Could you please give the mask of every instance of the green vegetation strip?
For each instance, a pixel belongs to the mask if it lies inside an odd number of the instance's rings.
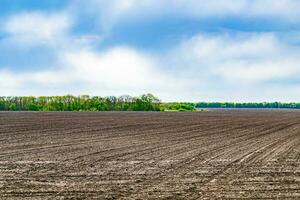
[[[190,102],[182,103],[175,102],[165,103],[161,102],[158,98],[151,94],[145,94],[137,97],[126,95],[118,97],[112,96],[106,97],[82,95],[78,96],[67,95],[65,96],[46,96],[36,97],[32,96],[16,97],[0,97],[0,111],[154,111],[177,112],[203,112],[208,111],[204,108],[285,108],[300,109],[300,103],[286,103],[276,102],[270,103],[266,102],[260,103],[243,103],[221,102],[210,102],[188,103]]]

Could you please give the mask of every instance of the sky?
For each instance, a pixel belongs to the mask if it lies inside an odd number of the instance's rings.
[[[0,96],[23,96],[62,95],[71,94],[76,95],[85,94],[103,96],[128,94],[133,96],[151,92],[164,101],[220,101],[253,102],[274,101],[293,102],[300,101],[300,0],[136,0],[1,0],[0,7]]]

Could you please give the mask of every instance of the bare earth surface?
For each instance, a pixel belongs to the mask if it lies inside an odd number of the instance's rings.
[[[62,113],[56,112],[50,113],[0,112],[0,199],[242,199],[300,199],[300,111],[294,110],[215,110],[204,113],[109,113]]]

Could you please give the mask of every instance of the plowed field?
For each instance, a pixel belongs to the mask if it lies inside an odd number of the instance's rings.
[[[18,112],[0,112],[0,199],[187,199],[300,199],[300,111],[296,110],[212,110],[211,112],[195,113],[143,113],[132,112],[76,113],[54,112],[50,113]]]

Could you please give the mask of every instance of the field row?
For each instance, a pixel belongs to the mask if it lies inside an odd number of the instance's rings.
[[[179,199],[204,199],[257,198],[272,199],[277,198],[300,199],[300,111],[290,110],[249,110],[213,110],[209,112],[201,113],[120,112],[87,113],[47,112],[43,113],[27,112],[4,112],[0,114],[0,199],[32,198],[37,199],[62,199],[66,197],[98,198],[103,199],[156,199],[160,198]]]

